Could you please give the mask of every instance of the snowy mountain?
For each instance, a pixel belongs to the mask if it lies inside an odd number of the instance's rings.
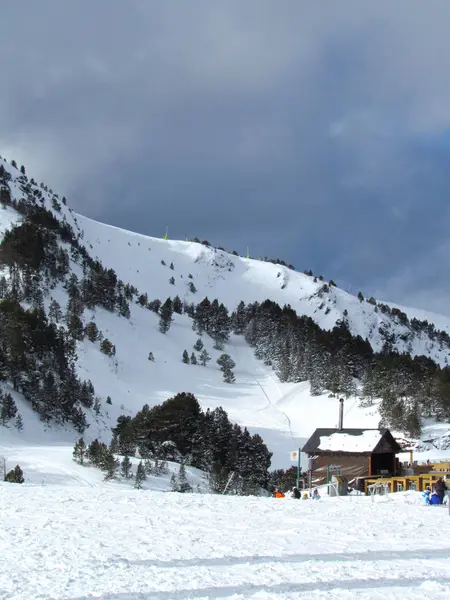
[[[362,302],[356,297],[334,286],[329,286],[329,291],[323,291],[324,282],[315,277],[293,271],[286,266],[235,256],[223,251],[197,243],[152,238],[104,224],[76,215],[77,223],[84,232],[84,239],[93,255],[99,258],[104,265],[115,269],[121,279],[135,284],[139,290],[146,291],[149,287],[157,291],[156,297],[163,298],[177,294],[184,300],[195,302],[204,297],[217,298],[233,311],[241,300],[247,303],[269,299],[281,305],[289,304],[298,314],[310,316],[322,329],[331,329],[337,322],[345,317],[353,335],[368,339],[375,350],[379,351],[391,333],[395,336],[394,347],[398,351],[418,355],[426,355],[445,365],[450,354],[450,346],[442,344],[425,333],[414,334],[413,328],[403,324],[401,317],[383,312],[376,306],[366,301]],[[401,309],[391,303],[392,308],[435,325],[438,329],[450,334],[450,318],[405,307]],[[197,291],[194,296],[189,289],[189,273]],[[169,283],[172,275],[175,279],[175,288]],[[172,272],[167,267],[172,263],[176,269]]]
[[[273,453],[272,468],[289,467],[289,452],[301,445],[317,426],[335,427],[338,416],[337,400],[326,388],[312,395],[309,381],[284,381],[267,356],[262,359],[244,336],[231,333],[221,349],[217,349],[211,336],[203,335],[202,340],[211,360],[206,366],[183,363],[182,356],[185,349],[190,357],[199,336],[188,311],[174,312],[170,328],[164,335],[159,329],[161,314],[151,309],[151,301],[178,297],[184,307],[196,305],[206,297],[223,304],[231,315],[241,301],[247,306],[269,300],[281,307],[288,305],[299,315],[310,317],[325,333],[342,323],[360,345],[366,340],[374,352],[385,350],[426,356],[445,368],[450,350],[450,319],[354,296],[315,276],[297,272],[287,266],[238,256],[202,243],[152,238],[93,221],[74,212],[47,187],[37,184],[22,171],[3,160],[0,193],[4,207],[0,209],[0,233],[3,237],[24,219],[32,206],[46,209],[46,213],[37,213],[32,218],[46,220],[38,226],[58,234],[58,249],[52,264],[43,261],[39,268],[48,274],[35,299],[23,299],[22,306],[42,305],[49,316],[57,304],[64,314],[70,302],[74,275],[86,294],[94,295],[92,273],[100,272],[105,289],[112,279],[115,297],[109,310],[106,299],[91,300],[82,306],[81,326],[92,323],[112,345],[113,352],[101,351],[101,340],[90,341],[84,334],[76,340],[76,372],[80,380],[91,380],[101,408],[85,408],[89,427],[85,433],[87,441],[98,437],[108,442],[119,415],[133,416],[145,405],[154,406],[181,392],[193,392],[204,409],[223,406],[232,421],[260,435]],[[18,448],[41,457],[44,463],[52,445],[71,445],[79,435],[70,425],[60,426],[42,420],[19,391],[12,391],[9,380],[2,383],[4,390],[12,394],[24,421],[23,431],[0,427],[0,454],[19,456]],[[380,421],[379,400],[361,403],[357,393],[346,399],[344,420],[347,427],[376,427]],[[225,351],[234,362],[235,384],[226,383],[216,361]],[[5,250],[3,256],[4,286],[14,286],[15,269],[5,262]],[[14,240],[9,243],[8,252],[22,252]],[[57,319],[59,327],[68,328],[67,316]],[[27,276],[28,263],[22,274],[22,284]]]

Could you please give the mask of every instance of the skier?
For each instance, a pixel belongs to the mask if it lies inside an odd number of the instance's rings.
[[[315,488],[313,492],[312,499],[318,500],[319,498],[320,500],[320,496],[317,488]]]
[[[296,499],[300,499],[301,496],[300,493],[299,489],[296,487],[294,487],[292,491],[292,497]]]
[[[281,490],[277,488],[275,492],[275,497],[278,498],[285,498],[285,494],[282,492],[281,491]]]

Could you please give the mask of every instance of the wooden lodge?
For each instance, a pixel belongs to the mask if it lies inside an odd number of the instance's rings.
[[[396,455],[405,452],[394,438],[388,429],[343,428],[343,415],[344,401],[341,397],[339,401],[339,419],[337,428],[317,428],[301,450],[308,455],[309,487],[333,482],[329,489],[336,483],[340,486],[333,489],[335,494],[345,495],[349,486],[367,494],[370,490],[381,489],[391,492],[410,490],[422,491],[427,486],[431,486],[442,476],[450,477],[450,462],[429,463],[419,465],[413,462],[413,453],[410,449],[410,461],[403,466]]]
[[[373,476],[392,477],[400,473],[400,465],[397,456],[402,450],[388,429],[348,429],[340,428],[336,429],[318,428],[301,450],[308,456],[313,485],[328,483],[331,474],[337,473],[347,479],[351,486],[357,479],[364,485],[364,480]]]

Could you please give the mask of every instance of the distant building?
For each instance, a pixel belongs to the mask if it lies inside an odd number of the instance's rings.
[[[338,429],[318,428],[303,447],[302,452],[306,453],[309,459],[310,467],[313,472],[313,481],[315,485],[326,482],[330,474],[337,471],[351,482],[357,478],[379,475],[391,476],[396,475],[400,468],[396,454],[403,451],[388,429]]]

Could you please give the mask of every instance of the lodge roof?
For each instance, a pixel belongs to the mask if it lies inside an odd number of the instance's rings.
[[[401,448],[388,429],[361,429],[357,428],[351,429],[318,428],[302,448],[302,452],[318,455],[325,454],[345,454],[350,455],[384,453],[391,453],[395,454],[401,452]]]

